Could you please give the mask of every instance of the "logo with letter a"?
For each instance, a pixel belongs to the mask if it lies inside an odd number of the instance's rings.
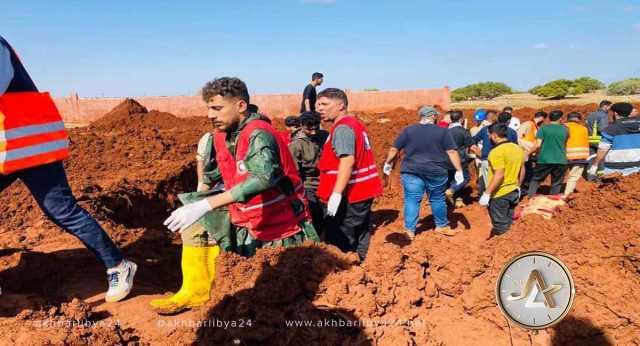
[[[509,301],[517,301],[528,297],[525,304],[525,308],[554,308],[555,305],[552,294],[558,291],[562,288],[562,285],[556,284],[547,287],[542,276],[538,270],[533,270],[529,275],[525,285],[523,286],[520,294],[512,294],[506,299]],[[542,296],[542,301],[537,300],[539,294]]]

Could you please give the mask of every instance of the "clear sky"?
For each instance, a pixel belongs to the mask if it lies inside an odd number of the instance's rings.
[[[76,91],[82,96],[193,95],[210,78],[231,75],[245,79],[252,93],[301,92],[315,70],[325,73],[325,85],[351,89],[409,89],[448,86],[454,88],[473,82],[489,80],[502,81],[521,91],[550,79],[592,76],[607,82],[640,75],[640,0],[616,1],[601,0],[585,1],[551,0],[524,1],[394,0],[321,0],[149,1],[145,0],[113,1],[66,0],[62,1],[2,0],[0,15],[0,33],[15,46],[39,87],[60,96]]]

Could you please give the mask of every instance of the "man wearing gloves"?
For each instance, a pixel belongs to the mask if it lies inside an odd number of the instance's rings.
[[[464,175],[457,146],[449,130],[434,125],[439,112],[433,107],[425,106],[419,110],[419,123],[405,128],[397,138],[388,153],[383,170],[385,175],[390,175],[393,164],[400,150],[404,151],[404,157],[401,168],[401,176],[404,192],[404,227],[410,238],[414,237],[420,209],[420,204],[425,193],[427,193],[435,222],[436,232],[449,236],[457,234],[449,225],[445,195],[449,179],[449,172],[453,167],[455,170],[454,179],[456,186],[464,183]]]
[[[130,293],[137,268],[136,264],[124,258],[122,254],[102,228],[89,213],[79,206],[70,188],[62,161],[69,155],[67,134],[57,109],[49,94],[39,92],[35,84],[9,43],[0,36],[0,192],[19,179],[23,182],[47,217],[57,225],[76,237],[99,258],[107,269],[108,289],[104,299],[108,302],[115,302],[123,299]]]
[[[488,206],[490,218],[492,223],[492,228],[490,237],[503,234],[510,229],[513,219],[513,214],[520,198],[520,185],[524,179],[525,173],[524,163],[525,153],[517,144],[513,143],[508,140],[508,125],[504,123],[497,123],[490,126],[488,129],[491,140],[495,145],[489,154],[488,159],[489,164],[488,179],[488,184],[485,191],[480,199],[480,205]]]
[[[307,239],[317,241],[318,237],[309,219],[307,208],[304,201],[304,188],[289,150],[287,146],[274,128],[258,114],[248,112],[249,94],[245,83],[237,78],[223,77],[207,83],[202,90],[202,96],[208,107],[208,116],[217,132],[212,136],[216,167],[207,173],[212,184],[223,180],[225,191],[191,202],[186,200],[186,205],[174,211],[165,222],[166,226],[173,231],[183,232],[212,210],[221,210],[227,206],[231,222],[235,229],[231,234],[234,251],[245,256],[253,256],[258,248],[297,245]]]
[[[340,89],[328,88],[318,94],[317,110],[324,121],[333,122],[328,139],[324,145],[319,163],[320,175],[317,196],[322,202],[327,204],[327,218],[325,222],[325,233],[327,242],[337,246],[343,251],[356,251],[362,261],[366,258],[371,232],[371,209],[374,198],[382,194],[382,186],[375,162],[374,156],[365,126],[354,116],[347,114],[348,102],[347,95]]]

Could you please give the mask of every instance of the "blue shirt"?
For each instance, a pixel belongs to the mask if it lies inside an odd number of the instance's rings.
[[[489,153],[494,146],[490,138],[488,130],[489,126],[485,126],[473,137],[475,144],[482,142],[482,146],[481,157],[482,160],[487,160]],[[518,144],[518,136],[516,131],[508,127],[507,137],[509,141],[515,144]]]
[[[441,128],[433,124],[417,124],[405,128],[397,138],[394,143],[393,147],[400,150],[404,150],[404,157],[401,167],[401,173],[407,173],[416,175],[433,176],[447,176],[449,170],[453,169],[450,159],[447,153],[448,150],[456,150],[457,146],[449,130],[445,128]]]

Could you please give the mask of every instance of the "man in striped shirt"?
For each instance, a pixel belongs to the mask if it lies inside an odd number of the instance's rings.
[[[597,172],[598,164],[604,161],[604,174],[617,173],[621,173],[627,175],[640,172],[640,118],[630,116],[633,110],[633,106],[629,103],[616,103],[609,108],[614,114],[617,120],[612,124],[602,131],[602,137],[598,147],[598,151],[597,156],[589,170],[589,176],[595,176]]]

